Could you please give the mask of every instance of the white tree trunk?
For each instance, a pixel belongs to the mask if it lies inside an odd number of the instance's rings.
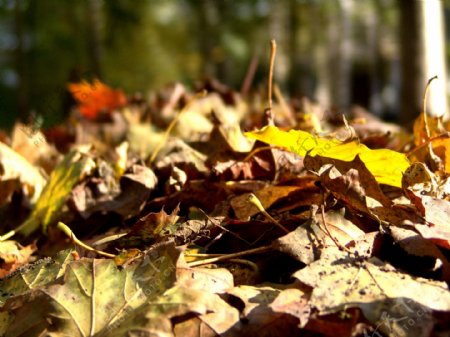
[[[447,115],[447,94],[446,90],[447,80],[445,60],[445,51],[443,13],[443,1],[439,0],[398,0],[401,21],[400,28],[402,75],[401,106],[400,121],[408,123],[415,119],[419,112],[423,110],[422,103],[425,87],[430,78],[438,75],[438,80],[433,81],[429,92],[427,108],[427,112],[433,116]]]
[[[445,45],[443,11],[443,1],[439,0],[427,0],[425,1],[419,1],[420,5],[419,13],[421,14],[420,19],[422,23],[421,38],[423,42],[422,76],[423,83],[426,84],[427,80],[437,75],[438,79],[433,82],[430,88],[427,106],[427,111],[430,115],[437,116],[447,115],[447,94],[446,89],[447,79],[445,59]]]

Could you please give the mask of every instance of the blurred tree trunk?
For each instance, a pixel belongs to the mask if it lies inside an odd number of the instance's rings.
[[[373,113],[379,116],[382,114],[383,109],[383,105],[381,97],[381,88],[383,68],[382,59],[380,51],[381,47],[380,38],[380,26],[381,16],[383,9],[379,1],[375,0],[374,5],[375,13],[372,13],[366,16],[367,30],[367,36],[369,53],[370,75],[370,89],[369,110]]]
[[[300,87],[299,60],[299,46],[300,44],[298,31],[299,25],[299,3],[295,0],[290,0],[289,3],[289,41],[289,61],[290,65],[289,80],[289,92],[292,97],[297,94],[301,88]]]
[[[330,32],[332,37],[338,44],[334,45],[337,55],[337,59],[330,58],[330,70],[335,72],[333,77],[332,92],[332,98],[333,102],[338,108],[347,109],[351,103],[351,81],[352,59],[352,54],[353,46],[351,32],[352,34],[352,14],[354,5],[353,0],[339,0],[339,21],[340,26],[338,30],[333,30]]]
[[[427,112],[433,116],[447,114],[446,85],[446,75],[444,45],[443,6],[442,1],[436,0],[418,1],[398,0],[400,15],[401,67],[402,75],[400,122],[411,122],[422,109],[421,105],[426,84],[431,77],[437,75],[439,79],[431,86],[428,101]]]
[[[353,0],[339,0],[337,3],[337,8],[331,7],[325,9],[326,23],[326,42],[318,44],[316,57],[317,61],[318,81],[318,87],[316,91],[316,96],[321,104],[328,106],[333,105],[340,109],[346,109],[350,106],[351,94],[351,81],[353,42],[351,34],[352,26],[352,14],[354,5]]]
[[[91,70],[94,76],[98,78],[102,78],[101,59],[102,61],[102,38],[101,34],[102,18],[101,12],[102,0],[87,0],[86,12],[88,22],[87,23],[87,31],[88,29],[87,40],[88,53],[90,64]]]
[[[337,28],[336,22],[330,12],[330,11],[314,7],[311,12],[311,16],[322,17],[323,25],[312,24],[313,45],[315,46],[314,51],[314,60],[317,77],[317,83],[314,96],[320,104],[327,108],[332,104],[331,99],[331,75],[328,70],[328,60],[332,51],[331,50],[332,46],[330,42],[331,38],[331,30]]]
[[[18,0],[14,2],[14,28],[16,41],[15,58],[16,63],[15,65],[18,78],[17,105],[17,109],[19,117],[22,121],[25,121],[29,111],[29,103],[28,99],[29,89],[29,83],[26,58],[26,52],[24,48],[24,39],[25,35],[23,17],[23,1]]]
[[[203,75],[210,76],[216,76],[214,61],[214,49],[216,36],[215,23],[217,19],[217,14],[215,5],[213,1],[205,0],[200,0],[191,2],[197,15],[199,28],[199,32],[203,32],[204,35],[200,34],[198,36],[199,45],[203,63]]]
[[[220,48],[218,57],[216,63],[217,77],[223,82],[227,84],[231,82],[233,71],[233,65],[232,58],[227,54],[225,49],[224,51],[223,41],[217,41],[219,38],[219,32],[221,32],[221,36],[229,30],[229,24],[232,18],[230,14],[230,4],[226,1],[218,1],[212,3],[216,6],[215,11],[221,14],[217,16],[217,21],[215,25],[216,35],[215,39],[217,44]]]
[[[421,43],[419,35],[420,30],[419,25],[419,1],[402,0],[398,0],[399,4],[400,20],[400,35],[401,57],[401,106],[399,118],[401,122],[409,122],[417,115],[420,110],[419,106],[420,88],[420,80],[421,82],[420,71],[421,57],[423,57],[421,50]]]

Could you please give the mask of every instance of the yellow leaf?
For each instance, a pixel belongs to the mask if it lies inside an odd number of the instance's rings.
[[[377,149],[373,150],[356,141],[346,142],[342,142],[336,139],[327,139],[318,137],[304,131],[297,130],[283,131],[274,126],[267,126],[258,131],[252,132],[247,132],[245,136],[276,146],[282,147],[301,156],[308,154],[312,156],[320,155],[321,156],[344,161],[352,161],[358,155],[368,169],[379,183],[397,187],[401,187],[401,181],[403,172],[408,168],[410,164],[406,156],[401,153],[387,149]]]
[[[51,174],[50,178],[35,206],[31,214],[25,222],[17,229],[24,235],[29,235],[42,225],[43,232],[45,233],[48,225],[55,221],[73,188],[83,177],[86,174],[92,170],[95,164],[85,153],[75,150],[66,155],[62,162],[57,166]]]

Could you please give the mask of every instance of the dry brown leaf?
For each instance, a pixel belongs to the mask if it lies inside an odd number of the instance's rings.
[[[333,165],[341,175],[351,175],[350,179],[345,181],[347,185],[349,185],[347,189],[342,189],[343,186],[340,185],[333,188],[333,184],[327,177],[324,181],[326,187],[329,188],[332,193],[338,193],[343,198],[351,189],[351,193],[355,193],[359,195],[356,199],[360,200],[361,205],[357,206],[364,208],[365,203],[361,198],[365,196],[376,200],[383,206],[388,207],[392,205],[391,200],[385,196],[371,172],[366,167],[357,154],[353,161],[348,162],[330,158],[318,156],[306,156],[304,162],[305,168],[318,173],[324,165]],[[336,177],[340,174],[335,173]],[[353,174],[349,172],[353,170]]]
[[[233,297],[239,299],[243,305],[241,312],[241,324],[231,331],[233,336],[259,336],[270,337],[287,336],[291,335],[295,336],[300,333],[299,326],[305,326],[309,318],[310,310],[306,296],[301,290],[293,288],[283,289],[273,287],[268,284],[260,286],[241,286],[228,290],[227,294],[232,296],[228,301],[233,302]]]
[[[450,249],[450,201],[439,199],[427,196],[422,196],[421,201],[424,212],[423,216],[429,225],[416,224],[415,227],[423,237],[431,240],[438,245],[448,249]]]
[[[342,247],[346,247],[351,244],[355,247],[355,242],[364,238],[364,232],[351,222],[345,218],[344,209],[337,211],[329,211],[325,214],[326,228],[324,226],[321,214],[316,214],[311,218],[307,222],[288,234],[275,240],[272,245],[276,249],[291,256],[301,262],[309,264],[318,259],[322,253],[330,247],[336,248],[336,242]],[[359,254],[365,255],[363,251],[367,251],[367,247]],[[328,231],[334,237],[330,238]],[[358,246],[355,248],[360,250]]]
[[[0,181],[3,182],[11,180],[18,180],[23,184],[25,193],[33,203],[37,201],[47,181],[41,173],[38,168],[35,167],[22,156],[5,144],[0,142]]]
[[[371,259],[362,265],[344,254],[340,256],[333,255],[326,256],[295,273],[294,277],[312,288],[310,305],[318,310],[320,314],[327,314],[341,311],[353,307],[359,307],[363,312],[365,317],[375,326],[376,330],[391,337],[426,337],[430,335],[439,319],[433,318],[433,311],[450,313],[450,293],[445,283],[412,277],[408,274],[402,273],[376,259]]]

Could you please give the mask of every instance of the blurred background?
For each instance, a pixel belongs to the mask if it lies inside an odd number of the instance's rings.
[[[189,87],[207,77],[213,77],[239,91],[245,92],[265,87],[268,70],[269,40],[275,38],[278,46],[274,78],[286,97],[306,96],[326,106],[344,111],[355,103],[382,117],[403,122],[411,121],[419,112],[427,79],[435,75],[439,76],[438,84],[431,90],[430,111],[439,114],[445,113],[449,96],[446,73],[450,52],[448,44],[450,37],[450,1],[432,0],[128,0],[0,0],[0,128],[9,128],[17,118],[24,119],[32,111],[42,116],[47,126],[62,121],[68,93],[65,87],[69,81],[98,78],[113,87],[120,88],[130,94],[138,91],[144,94],[174,82],[182,82]]]

